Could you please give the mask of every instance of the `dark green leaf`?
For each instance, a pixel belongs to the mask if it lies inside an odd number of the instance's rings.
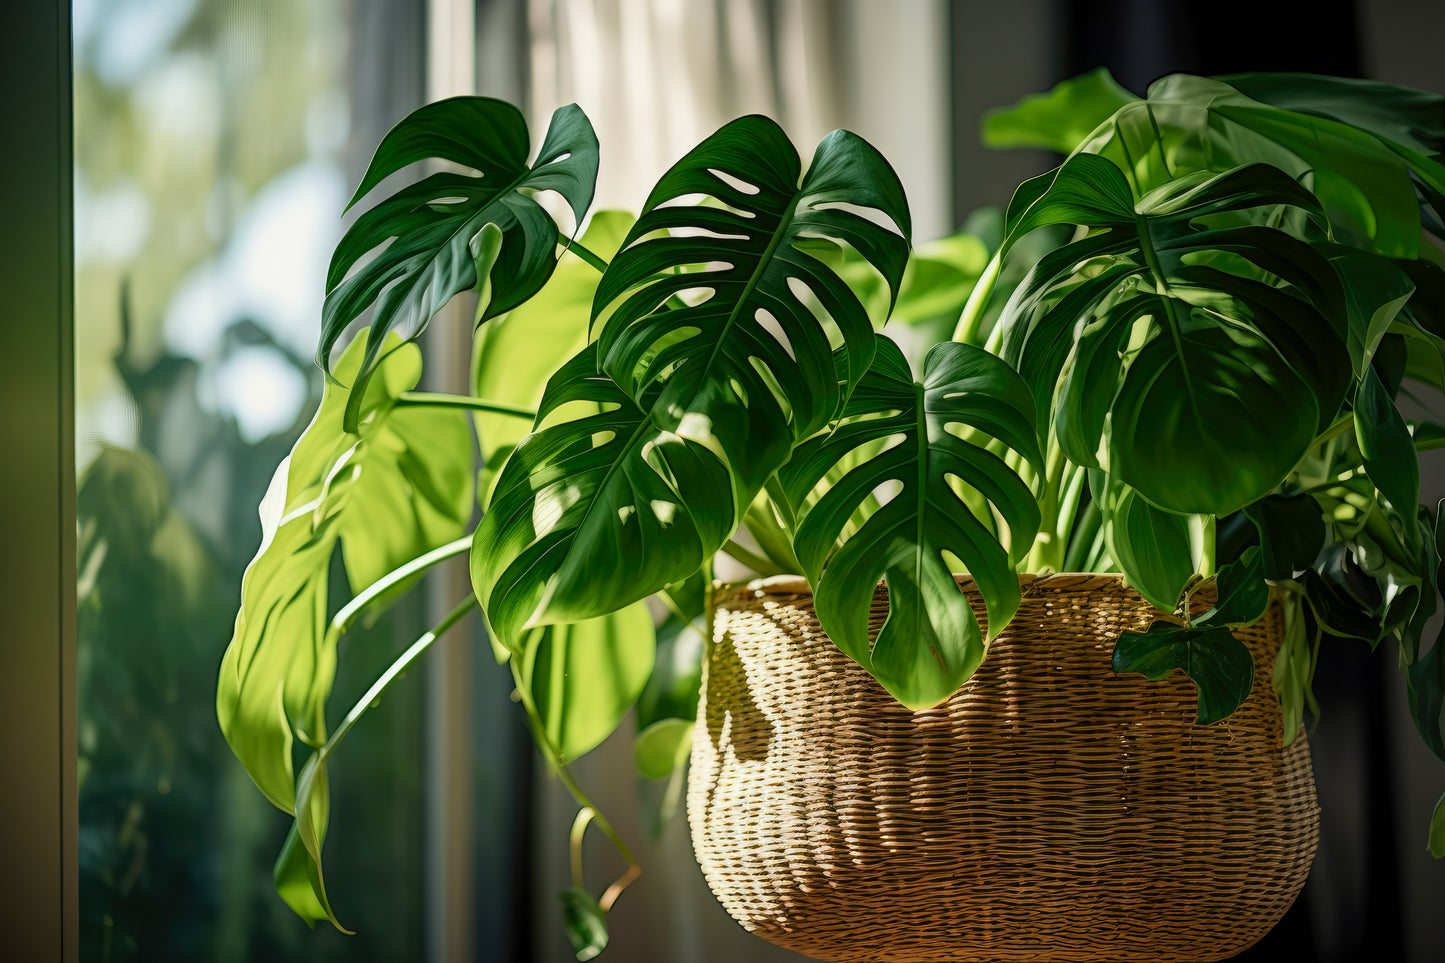
[[[699,615],[693,622],[685,623],[671,614],[657,630],[657,651],[654,669],[637,701],[637,724],[639,731],[665,718],[695,718],[701,689],[702,659],[705,647],[703,618]]]
[[[1180,513],[1226,515],[1272,490],[1289,474],[1339,408],[1351,380],[1340,281],[1323,255],[1283,231],[1251,225],[1222,226],[1221,218],[1241,218],[1263,210],[1295,210],[1320,219],[1316,200],[1282,172],[1261,165],[1181,177],[1133,203],[1120,170],[1104,158],[1082,153],[1070,158],[1041,190],[1028,182],[1010,209],[1010,237],[1034,224],[1071,221],[1094,231],[1042,259],[1005,308],[1002,355],[1032,383],[1042,419],[1074,463],[1106,469],[1160,508]],[[1092,210],[1078,195],[1094,198]]]
[[[1429,827],[1427,847],[1431,855],[1437,859],[1445,858],[1445,794],[1438,801],[1433,811]]]
[[[960,559],[984,595],[990,639],[1003,629],[1018,606],[1019,592],[1014,566],[1031,545],[1040,520],[1037,504],[1027,485],[998,457],[980,446],[994,438],[1038,466],[1042,462],[1033,433],[1031,400],[1026,386],[1006,364],[981,349],[954,343],[938,344],[928,353],[921,382],[915,382],[898,348],[880,336],[874,365],[845,408],[842,425],[802,444],[779,476],[797,521],[794,552],[814,587],[818,617],[836,645],[870,671],[904,705],[917,709],[937,704],[958,688],[984,657],[984,639],[970,606],[954,581],[945,552]],[[859,463],[820,489],[834,467],[864,445],[895,438],[900,442]],[[869,633],[873,589],[882,578],[887,580],[890,612],[873,639]],[[992,511],[1004,518],[1010,551],[1003,549]],[[876,493],[889,484],[898,490],[880,504]]]
[[[1289,579],[1313,563],[1326,539],[1326,529],[1322,512],[1318,503],[1307,495],[1286,496],[1271,495],[1244,508],[1244,515],[1252,521],[1260,533],[1262,549],[1261,560],[1263,577],[1275,581]]]
[[[1069,154],[1119,108],[1139,99],[1117,83],[1106,68],[1101,67],[1060,83],[1046,93],[1028,96],[1012,106],[988,111],[983,118],[982,140],[986,145],[995,148],[1036,148]]]
[[[1429,652],[1407,669],[1409,704],[1412,717],[1424,741],[1437,756],[1445,760],[1445,645],[1438,639]]]
[[[1361,377],[1369,367],[1377,348],[1401,310],[1415,292],[1415,285],[1401,268],[1389,259],[1365,252],[1350,251],[1331,261],[1342,280],[1347,301],[1348,346],[1356,378]]]
[[[559,894],[563,904],[563,919],[566,932],[579,961],[592,960],[604,951],[608,944],[607,914],[587,892],[576,886]]]
[[[1379,639],[1379,620],[1370,612],[1365,610],[1358,601],[1352,598],[1335,585],[1328,582],[1313,569],[1309,567],[1300,575],[1306,590],[1306,597],[1316,618],[1324,629],[1331,634],[1339,637],[1360,639],[1375,645]]]
[[[1216,580],[1217,601],[1215,605],[1201,617],[1195,620],[1195,624],[1239,625],[1252,623],[1264,614],[1269,602],[1269,586],[1264,577],[1261,549],[1256,545],[1245,549],[1239,557],[1219,570]]]
[[[1403,536],[1408,551],[1417,544],[1418,528],[1415,521],[1420,488],[1419,457],[1405,421],[1374,370],[1370,368],[1360,380],[1355,399],[1354,420],[1356,434],[1366,470],[1371,480],[1388,501],[1395,521]]]
[[[1151,681],[1162,681],[1176,670],[1183,671],[1195,684],[1197,691],[1197,722],[1203,726],[1226,718],[1244,703],[1252,688],[1254,675],[1252,659],[1247,648],[1222,626],[1196,629],[1156,621],[1147,632],[1122,632],[1111,657],[1115,674],[1138,672]]]
[[[634,744],[634,764],[640,774],[651,779],[666,778],[686,763],[692,742],[694,719],[665,718],[650,725],[637,734]]]
[[[476,170],[478,175],[440,171],[392,195],[359,217],[337,246],[329,269],[318,360],[329,375],[331,349],[351,323],[373,308],[371,326],[380,333],[396,332],[408,341],[418,337],[432,316],[458,293],[480,286],[486,298],[478,311],[479,322],[503,313],[528,299],[546,283],[556,264],[557,225],[531,194],[555,190],[568,202],[579,224],[591,202],[598,168],[598,144],[588,119],[575,104],[557,110],[536,160],[528,165],[529,137],[522,111],[504,101],[482,97],[457,97],[427,105],[406,116],[383,140],[352,201],[353,205],[387,176],[415,162],[436,158]],[[352,380],[363,386],[380,360],[383,338],[373,340]],[[348,409],[345,429],[355,431],[356,412]],[[374,251],[376,256],[357,267],[363,257]]]
[[[592,315],[605,320],[597,342],[553,377],[542,404],[538,430],[518,445],[496,485],[491,509],[479,528],[472,558],[473,581],[495,635],[513,649],[529,627],[594,618],[691,576],[729,539],[764,482],[786,461],[796,440],[833,419],[845,394],[862,375],[873,352],[872,320],[842,280],[807,251],[821,238],[849,245],[870,261],[896,291],[907,258],[908,212],[897,177],[874,150],[854,135],[838,131],[823,140],[807,173],[779,127],[762,117],[747,117],[723,127],[665,174],[598,288]],[[701,192],[724,206],[680,207],[667,204]],[[849,209],[867,207],[896,224],[901,235]],[[843,343],[835,364],[831,335]]]

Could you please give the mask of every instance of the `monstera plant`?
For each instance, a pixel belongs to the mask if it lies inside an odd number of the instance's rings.
[[[980,212],[961,233],[912,252],[910,212],[898,177],[876,149],[846,130],[828,135],[805,162],[774,121],[744,116],[712,134],[662,175],[637,215],[590,211],[600,146],[580,108],[559,109],[534,157],[522,112],[500,100],[465,96],[421,107],[384,137],[352,203],[412,164],[450,163],[363,212],[338,245],[329,273],[318,360],[328,377],[321,407],[262,502],[263,543],[245,578],[235,634],[221,667],[217,707],[224,734],[260,789],[296,822],[275,869],[279,892],[304,919],[336,921],[322,879],[329,757],[371,704],[450,626],[478,606],[543,752],[583,807],[573,844],[594,821],[634,868],[597,900],[575,861],[566,919],[581,959],[606,945],[605,911],[636,872],[625,843],[566,771],[636,707],[638,767],[675,783],[685,760],[719,554],[758,574],[805,575],[830,638],[908,708],[935,706],[968,680],[1020,604],[1020,573],[1119,572],[1159,610],[1159,620],[1120,637],[1113,668],[1158,678],[1181,669],[1196,683],[1200,724],[1227,717],[1251,690],[1252,658],[1231,632],[1282,598],[1288,633],[1272,673],[1289,735],[1299,730],[1320,651],[1348,639],[1400,653],[1419,732],[1445,758],[1445,646],[1421,640],[1440,587],[1442,518],[1419,504],[1419,452],[1445,444],[1426,407],[1445,392],[1444,97],[1379,84],[1296,75],[1168,76],[1139,99],[1097,71],[985,119],[993,145],[1041,147],[1067,155],[1056,169],[1022,183],[1003,213]],[[468,552],[474,592],[406,651],[333,729],[325,705],[345,630],[411,587],[431,564]],[[459,294],[476,308],[472,394],[421,393],[418,337],[436,312]],[[1217,604],[1196,618],[1186,603],[1203,578],[1217,580]],[[338,606],[327,595],[337,543],[352,596]],[[953,576],[969,573],[987,603],[981,624]],[[880,580],[888,586],[888,617],[870,630],[870,605]],[[1437,808],[1429,844],[1445,854],[1445,818]]]

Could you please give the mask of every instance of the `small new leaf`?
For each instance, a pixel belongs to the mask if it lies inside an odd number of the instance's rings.
[[[609,940],[607,924],[607,914],[587,892],[577,887],[573,887],[559,894],[563,904],[564,927],[575,951],[577,960],[584,962],[596,958],[607,947]]]
[[[1114,673],[1139,673],[1152,681],[1162,681],[1176,670],[1183,671],[1195,684],[1197,691],[1197,724],[1206,725],[1226,718],[1245,702],[1253,686],[1254,666],[1248,649],[1224,626],[1194,628],[1156,621],[1146,632],[1123,631],[1116,644],[1112,659]]]

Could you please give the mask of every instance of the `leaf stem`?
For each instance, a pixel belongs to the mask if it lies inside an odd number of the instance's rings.
[[[437,548],[405,563],[378,579],[359,593],[335,614],[327,631],[335,638],[348,631],[357,616],[370,604],[395,585],[445,559],[468,551],[474,534],[469,534]]]
[[[723,547],[721,551],[736,561],[750,568],[761,576],[781,574],[781,569],[767,558],[750,550],[733,539],[729,539]]]
[[[515,658],[508,661],[519,698],[525,710],[534,739],[540,748],[547,763],[580,807],[592,811],[594,821],[631,868],[639,864],[630,850],[607,819],[591,801],[576,782],[562,760],[560,752],[553,744],[548,736],[532,695],[521,676],[520,659]]]
[[[608,263],[576,239],[563,240],[559,231],[559,241],[565,249],[575,254],[582,260],[594,268],[600,273],[606,271]]]
[[[952,341],[973,345],[978,345],[979,331],[985,311],[1001,270],[1005,244],[1001,244],[1000,248],[992,257],[970,293],[955,329]]]
[[[450,407],[530,419],[536,419],[537,411],[492,401],[454,394],[430,392],[403,392],[395,402],[396,407]]]

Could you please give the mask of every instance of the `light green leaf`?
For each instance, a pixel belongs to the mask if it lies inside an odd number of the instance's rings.
[[[526,302],[480,329],[474,340],[472,383],[475,397],[536,411],[549,378],[588,343],[590,309],[602,273],[575,253],[564,253],[547,284]],[[476,411],[473,416],[483,459],[482,493],[484,507],[494,481],[511,450],[532,430],[532,424],[523,418]],[[588,250],[604,259],[612,259],[636,218],[622,211],[598,211],[581,240]]]
[[[747,117],[723,127],[665,174],[598,288],[592,316],[605,320],[597,341],[562,368],[546,390],[536,431],[517,446],[496,484],[489,512],[479,527],[472,557],[473,582],[495,636],[515,652],[527,629],[597,617],[689,577],[731,537],[757,493],[787,458],[797,438],[825,424],[866,367],[873,350],[872,321],[852,291],[808,251],[819,237],[847,244],[868,258],[895,290],[906,262],[908,215],[900,183],[878,153],[854,135],[836,131],[822,142],[807,173],[779,127],[761,117]],[[897,226],[902,234],[848,210],[847,206],[869,207]],[[726,207],[667,205],[701,193]],[[844,344],[835,365],[832,335]]]
[[[985,639],[969,604],[953,578],[945,552],[960,558],[985,599],[989,639],[998,634],[1014,614],[1020,598],[1014,567],[1031,545],[1041,517],[1032,492],[1004,460],[981,446],[995,438],[1039,467],[1042,460],[1035,441],[1028,388],[1006,364],[981,349],[957,343],[937,344],[927,356],[921,381],[916,382],[898,348],[881,336],[873,367],[850,399],[841,425],[802,444],[779,477],[797,522],[793,545],[798,559],[813,585],[819,619],[837,646],[870,672],[903,704],[916,710],[937,704],[955,691],[983,659]],[[823,484],[835,466],[859,447],[892,438],[899,442]],[[889,614],[872,639],[869,624],[873,588],[887,579]],[[897,490],[884,501],[873,496],[887,486]],[[1005,520],[1006,533],[995,527],[994,510]]]
[[[564,762],[571,762],[592,750],[613,732],[636,700],[652,672],[656,643],[652,619],[644,603],[637,603],[611,614],[579,623],[533,629],[528,637],[522,663],[522,680],[531,693],[548,740],[555,746]]]
[[[1010,107],[992,109],[983,116],[982,141],[992,148],[1035,148],[1069,154],[1122,106],[1139,101],[1137,97],[1117,83],[1106,68],[1100,67],[1057,84],[1047,93],[1029,95]]]
[[[324,707],[335,674],[335,637],[327,631],[327,572],[338,539],[352,587],[359,590],[403,563],[464,534],[472,511],[472,453],[466,417],[458,411],[392,408],[397,395],[414,386],[421,371],[417,347],[397,343],[370,384],[360,410],[359,436],[344,433],[340,424],[351,392],[339,384],[327,384],[319,412],[275,475],[260,509],[264,541],[245,574],[234,634],[222,661],[217,690],[217,713],[223,734],[262,792],[281,809],[292,813],[295,797],[291,756],[294,738],[318,747],[326,738]],[[358,370],[366,344],[364,331],[344,354],[336,370],[349,379]]]
[[[575,104],[557,110],[536,160],[528,165],[529,135],[521,110],[506,102],[487,97],[456,97],[423,106],[406,117],[384,137],[351,203],[355,204],[384,178],[416,162],[436,158],[476,170],[479,175],[443,171],[403,188],[360,216],[337,245],[328,273],[318,361],[331,376],[330,352],[348,326],[371,308],[373,329],[386,333],[396,332],[409,341],[418,337],[433,315],[457,294],[480,285],[486,290],[478,321],[498,316],[527,300],[546,283],[556,264],[557,225],[532,195],[545,190],[560,193],[580,224],[592,199],[598,167],[598,144],[588,119]],[[350,379],[360,391],[382,357],[383,338],[373,340]],[[357,410],[346,409],[345,430],[356,431]]]
[[[1152,681],[1162,681],[1177,670],[1182,671],[1194,682],[1197,692],[1197,724],[1206,725],[1229,717],[1247,698],[1253,686],[1253,665],[1249,650],[1222,626],[1197,629],[1160,621],[1155,623],[1144,633],[1128,631],[1121,633],[1111,658],[1115,674],[1140,673]]]
[[[693,740],[694,720],[679,718],[661,719],[639,732],[634,742],[634,764],[640,774],[651,779],[666,778],[686,763]]]
[[[1352,251],[1333,258],[1331,262],[1342,280],[1347,301],[1348,333],[1347,341],[1356,378],[1363,377],[1382,339],[1417,289],[1407,273],[1389,259],[1363,252]]]

